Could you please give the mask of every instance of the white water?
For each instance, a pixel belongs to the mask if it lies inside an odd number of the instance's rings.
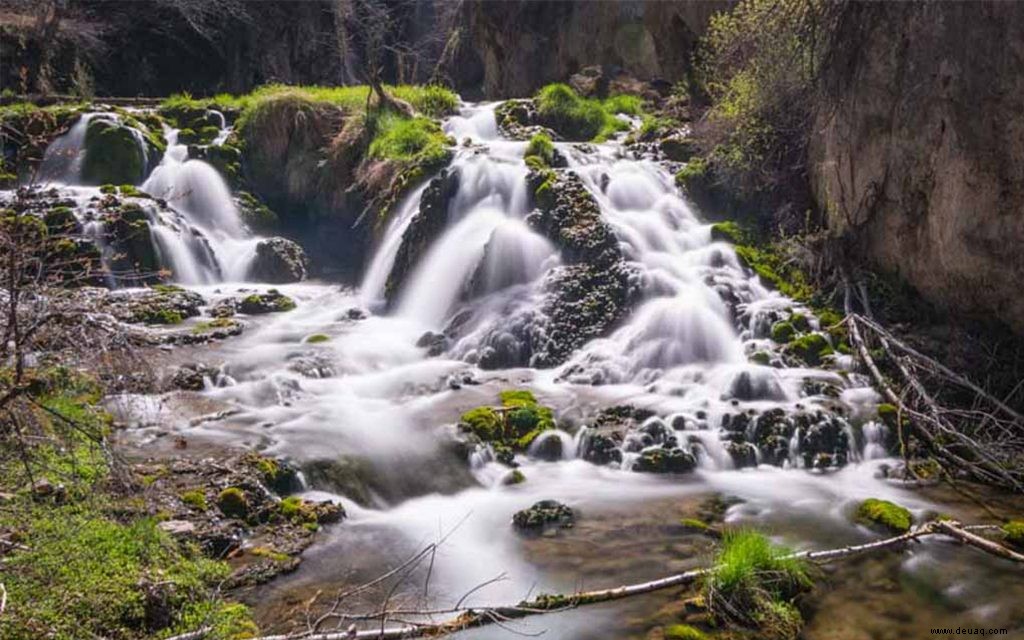
[[[170,271],[172,280],[186,284],[204,284],[226,281],[244,281],[258,241],[244,226],[227,185],[214,168],[201,160],[189,160],[187,146],[177,142],[177,131],[169,129],[165,133],[167,148],[160,162],[139,186],[140,190],[166,201],[169,209],[163,209],[148,199],[135,200],[146,213],[161,265]],[[90,199],[102,197],[99,187],[83,185],[80,169],[85,156],[85,137],[89,122],[98,117],[120,121],[116,113],[89,113],[82,116],[67,133],[54,140],[48,147],[39,172],[41,182],[48,187],[58,188],[62,196],[76,201],[75,211],[88,236],[94,238],[102,249],[106,245],[104,225],[91,211]],[[138,144],[148,165],[148,152],[141,133],[132,129]],[[221,114],[221,133],[213,144],[222,144],[229,133]]]
[[[559,262],[554,246],[523,223],[530,207],[521,157],[525,144],[500,139],[490,104],[469,108],[445,125],[451,135],[486,147],[461,148],[453,164],[462,180],[448,212],[448,227],[415,266],[392,311],[355,321],[347,311],[354,306],[381,310],[385,282],[424,189],[415,190],[400,206],[369,265],[360,291],[310,283],[281,287],[299,303],[296,311],[275,316],[217,351],[231,384],[205,391],[209,399],[239,412],[224,420],[177,425],[191,437],[208,437],[289,457],[296,462],[355,456],[374,468],[370,505],[359,505],[340,494],[350,519],[326,532],[326,542],[309,556],[294,581],[337,581],[355,564],[381,558],[363,569],[372,577],[444,532],[453,531],[434,565],[431,592],[439,605],[449,605],[470,588],[505,571],[509,576],[466,601],[471,604],[517,601],[526,593],[577,589],[576,576],[547,570],[535,562],[509,524],[511,514],[541,499],[557,499],[577,509],[583,522],[717,491],[743,500],[726,514],[729,521],[754,522],[784,533],[790,543],[801,548],[865,540],[869,532],[849,522],[849,510],[867,496],[894,499],[920,515],[936,505],[878,476],[885,456],[882,427],[869,421],[878,398],[856,373],[845,378],[832,371],[772,368],[748,363],[748,355],[767,346],[770,313],[799,306],[767,288],[741,267],[729,245],[711,242],[709,228],[679,195],[669,174],[654,162],[627,158],[619,145],[608,142],[589,155],[569,145],[559,145],[594,196],[642,281],[643,299],[611,335],[589,342],[560,368],[481,371],[472,364],[488,340],[515,340],[509,327],[539,312],[544,275]],[[496,403],[499,389],[528,387],[570,427],[582,425],[597,409],[626,403],[658,412],[682,443],[692,438],[701,450],[698,471],[678,477],[633,473],[628,464],[597,466],[577,458],[582,434],[553,433],[563,447],[560,461],[519,455],[525,483],[507,487],[508,469],[477,450],[468,476],[443,446],[460,414],[471,407]],[[735,468],[716,427],[725,413],[828,404],[839,405],[864,431],[849,466],[826,474],[805,470],[795,443],[785,467]],[[443,330],[456,317],[467,316],[445,354],[431,359],[416,343],[424,332]],[[565,626],[551,621],[557,638],[622,637],[598,618]],[[830,381],[844,389],[838,401],[806,396],[801,385],[808,379]],[[743,378],[756,390],[752,400],[732,400],[734,387]],[[623,577],[605,574],[585,587],[615,586]],[[969,592],[981,584],[975,577],[956,577],[955,584]],[[313,361],[326,375],[304,376],[297,369]],[[330,341],[312,345],[303,340],[315,332],[329,335]],[[174,419],[160,414],[148,419],[163,428]],[[467,293],[466,284],[481,273],[481,287]],[[979,598],[964,598],[964,608],[976,606]],[[199,291],[216,298],[213,286]],[[675,524],[667,511],[664,526]],[[921,555],[936,548],[925,543]]]

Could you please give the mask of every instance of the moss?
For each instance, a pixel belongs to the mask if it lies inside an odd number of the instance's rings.
[[[192,327],[192,334],[198,334],[208,333],[222,329],[232,329],[238,326],[238,322],[229,317],[223,317],[207,321],[203,321],[198,323]]]
[[[691,518],[686,518],[681,520],[680,521],[680,525],[690,531],[694,532],[703,533],[708,531],[710,527],[707,523],[699,519]]]
[[[239,207],[239,211],[243,221],[251,228],[258,231],[263,230],[263,231],[276,229],[280,223],[279,217],[259,199],[250,193],[242,191],[238,193]]]
[[[200,488],[182,493],[181,498],[184,503],[189,506],[200,511],[206,511],[209,507],[204,493]]]
[[[743,244],[749,242],[750,238],[748,232],[735,221],[724,221],[716,223],[711,226],[711,236],[713,240],[725,241],[735,244]]]
[[[824,357],[833,353],[833,351],[827,340],[821,334],[811,333],[793,339],[789,343],[786,348],[787,353],[791,353],[809,365],[814,366],[820,365]]]
[[[112,184],[104,184],[99,187],[100,193],[107,195],[116,195],[118,191],[117,186]]]
[[[771,354],[766,351],[757,351],[750,356],[750,360],[756,364],[767,366],[771,363]]]
[[[147,309],[140,314],[140,321],[146,324],[161,325],[174,325],[181,324],[184,319],[182,315],[179,311],[171,309]]]
[[[324,343],[330,341],[330,337],[325,334],[319,333],[308,336],[305,340],[306,343],[311,344],[315,344]]]
[[[1005,541],[1016,547],[1024,549],[1024,520],[1016,520],[1005,523],[1002,528]]]
[[[771,337],[774,342],[782,344],[790,342],[796,334],[796,331],[792,324],[786,321],[781,321],[773,324],[771,331]]]
[[[256,546],[249,549],[248,552],[254,556],[266,558],[275,562],[282,563],[288,562],[291,558],[288,555],[277,551],[271,548],[262,546]]]
[[[531,158],[535,158],[532,164],[536,164],[540,163],[540,166],[552,166],[554,159],[555,149],[552,141],[550,137],[542,133],[538,133],[531,137],[524,154],[528,166],[531,165]]]
[[[247,517],[249,510],[249,503],[243,491],[237,487],[228,487],[220,492],[217,497],[216,503],[218,507],[224,515],[234,518],[243,519]]]
[[[50,209],[44,216],[44,222],[50,234],[56,234],[69,232],[76,227],[77,220],[72,209],[68,207],[60,206]]]
[[[855,513],[855,520],[863,524],[877,526],[894,533],[903,533],[909,530],[913,520],[912,515],[909,510],[892,502],[884,500],[871,498],[861,502]]]
[[[526,478],[524,474],[518,469],[514,469],[510,474],[508,479],[505,484],[512,485],[520,484],[525,482]]]
[[[876,409],[879,419],[888,426],[895,429],[897,427],[897,423],[899,411],[895,405],[888,403],[883,403],[878,405]]]
[[[435,166],[447,161],[450,156],[449,140],[435,121],[425,117],[410,118],[391,113],[377,115],[367,126],[373,134],[368,152],[370,157],[402,161],[411,161],[430,166]]]
[[[682,189],[687,190],[706,178],[709,168],[707,160],[703,158],[691,158],[686,164],[675,176],[675,182]]]
[[[460,419],[460,427],[465,431],[471,432],[483,441],[504,447],[514,451],[524,451],[542,431],[555,428],[553,413],[550,408],[538,404],[532,393],[527,390],[508,390],[500,393],[501,411],[485,406],[472,409],[464,413]]]
[[[692,626],[684,624],[676,624],[665,627],[663,634],[664,640],[706,640],[708,636],[698,629]]]
[[[626,113],[639,116],[641,111],[639,99],[627,96],[617,96],[604,102],[597,100],[580,98],[569,85],[557,83],[545,86],[537,94],[535,100],[540,121],[545,126],[549,127],[567,139],[581,141],[599,141],[609,138],[617,132],[627,130],[630,126],[625,122],[615,117],[615,113]]]
[[[117,184],[134,183],[142,179],[145,159],[143,151],[132,129],[106,119],[97,118],[89,122],[85,138],[85,153],[81,169],[83,181],[93,184]]]
[[[800,313],[794,313],[790,316],[789,321],[797,331],[804,332],[810,331],[810,324],[806,316]]]
[[[292,518],[303,515],[303,500],[296,496],[290,496],[283,499],[280,504],[280,508],[282,515],[289,519]]]

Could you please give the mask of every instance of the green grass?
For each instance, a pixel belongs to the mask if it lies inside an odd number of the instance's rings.
[[[684,624],[675,624],[669,626],[664,629],[663,636],[665,640],[705,640],[709,637],[698,629],[692,626]]]
[[[244,112],[249,110],[262,101],[290,94],[310,102],[337,106],[352,112],[365,112],[369,90],[368,86],[296,86],[280,84],[270,84],[259,87],[249,94],[235,95],[224,93],[204,98],[196,98],[187,93],[181,93],[170,96],[161,103],[161,108],[168,111],[217,108],[222,109],[234,109]],[[393,96],[409,103],[417,110],[427,116],[440,117],[454,113],[458,104],[458,97],[453,91],[437,86],[399,85],[385,88]]]
[[[373,132],[368,154],[374,158],[416,162],[428,165],[438,164],[448,156],[448,140],[438,124],[429,118],[421,117],[408,118],[394,113],[383,113],[369,120],[368,125]]]
[[[554,83],[544,87],[537,93],[535,100],[542,124],[551,128],[568,139],[584,141],[603,141],[622,131],[630,129],[628,123],[616,117],[618,113],[635,116],[642,116],[642,101],[635,96],[621,95],[613,96],[603,101],[595,99],[581,98],[568,84]]]
[[[790,550],[774,544],[763,534],[750,530],[736,530],[725,533],[722,546],[715,559],[713,572],[706,578],[704,585],[705,597],[711,610],[717,618],[736,623],[757,626],[762,633],[758,637],[785,639],[796,638],[802,625],[800,613],[791,603],[795,597],[812,586],[809,567],[804,560],[790,557]]]
[[[551,166],[554,160],[555,148],[550,137],[542,133],[538,133],[531,137],[524,154],[524,158],[529,158],[534,157],[538,158],[547,166]]]
[[[858,507],[855,514],[855,519],[859,522],[870,526],[874,525],[893,533],[903,533],[909,530],[913,521],[912,514],[906,508],[889,501],[871,498],[862,502]]]
[[[539,404],[533,394],[527,390],[506,390],[499,393],[501,405],[506,411],[500,412],[489,406],[478,407],[465,412],[459,419],[463,429],[473,433],[483,441],[501,445],[516,450],[525,450],[541,432],[555,427],[552,409]]]
[[[183,549],[157,528],[152,518],[124,524],[109,518],[93,507],[82,505],[51,506],[31,506],[14,525],[27,534],[28,550],[8,555],[4,570],[9,606],[0,624],[0,636],[14,640],[46,637],[58,640],[73,640],[87,636],[126,640],[153,636],[143,630],[147,628],[146,585],[163,584],[172,616],[167,631],[194,630],[189,626],[200,611],[214,614],[213,620],[220,624],[225,613],[235,620],[216,637],[227,638],[252,627],[245,610],[233,606],[229,612],[207,599],[209,590],[229,573],[226,564],[200,557],[196,549]]]

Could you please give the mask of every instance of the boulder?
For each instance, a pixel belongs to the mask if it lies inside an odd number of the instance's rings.
[[[575,521],[575,514],[571,508],[554,500],[544,500],[536,503],[529,508],[516,512],[512,519],[513,526],[518,530],[529,533],[542,533],[563,528],[571,528]]]
[[[645,449],[633,464],[632,470],[637,472],[658,473],[684,473],[692,471],[696,466],[696,460],[693,455],[677,447],[655,447]]]
[[[81,177],[87,184],[137,184],[143,179],[147,166],[148,153],[141,135],[131,128],[106,117],[94,117],[87,126],[85,140],[85,152],[81,167]]]
[[[290,311],[295,308],[295,303],[291,298],[281,293],[275,289],[271,289],[264,293],[255,293],[247,296],[241,300],[238,306],[238,311],[245,314],[254,315],[276,312]]]
[[[293,241],[278,237],[274,237],[260,242],[256,245],[256,254],[249,268],[249,277],[253,280],[277,284],[281,284],[301,281],[306,279],[308,272],[308,259],[302,248]]]

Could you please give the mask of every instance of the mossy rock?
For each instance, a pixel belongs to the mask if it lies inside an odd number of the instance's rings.
[[[539,404],[533,394],[527,390],[508,390],[500,393],[501,408],[494,408],[486,406],[471,409],[461,416],[459,426],[463,431],[472,433],[483,442],[491,443],[497,451],[500,447],[513,451],[524,451],[543,432],[556,427],[551,409]]]
[[[694,470],[696,466],[696,460],[692,454],[676,447],[667,448],[663,447],[645,449],[632,465],[632,470],[636,472],[651,473],[686,473]]]
[[[796,329],[789,321],[781,321],[774,324],[771,329],[771,337],[774,342],[781,344],[789,343],[796,336]]]
[[[43,219],[49,233],[53,235],[71,233],[75,232],[79,226],[78,222],[71,207],[59,206],[51,209],[45,213]]]
[[[318,344],[325,343],[330,341],[330,337],[325,334],[320,333],[316,334],[312,334],[303,341],[308,344]]]
[[[219,492],[216,502],[217,506],[225,516],[244,520],[248,515],[250,506],[244,492],[239,487],[229,487]]]
[[[861,502],[855,513],[855,520],[860,523],[894,533],[905,533],[909,530],[913,522],[913,517],[909,510],[892,502],[879,499],[870,498]]]
[[[821,364],[825,356],[833,354],[833,350],[825,337],[820,334],[815,333],[811,333],[793,339],[786,347],[786,352],[798,358],[810,366],[817,366]]]
[[[185,491],[181,496],[182,502],[196,510],[201,511],[206,511],[208,508],[208,504],[204,492],[200,489],[194,489],[196,490]]]
[[[289,311],[295,308],[295,302],[289,297],[281,293],[275,289],[271,289],[267,293],[259,294],[251,294],[242,299],[239,305],[239,311],[246,314],[253,315],[275,312],[282,312]]]
[[[144,176],[146,165],[146,154],[135,133],[131,128],[103,118],[93,118],[87,127],[85,139],[85,153],[81,169],[82,180],[90,184],[124,184],[140,182]]]

